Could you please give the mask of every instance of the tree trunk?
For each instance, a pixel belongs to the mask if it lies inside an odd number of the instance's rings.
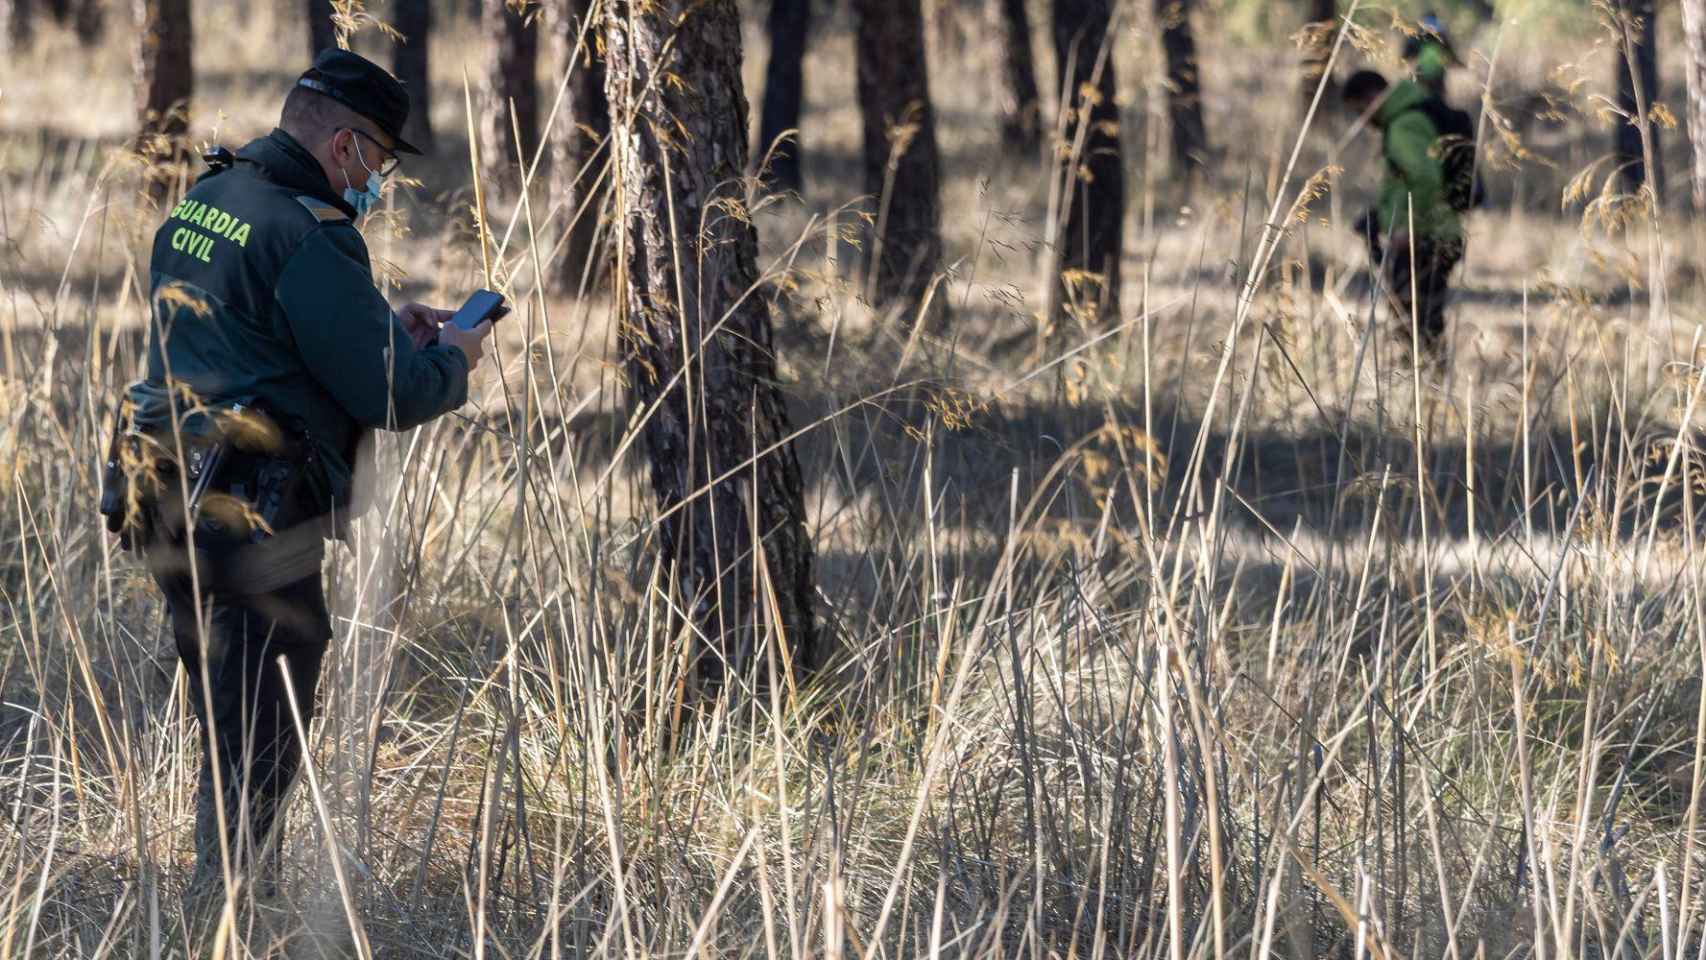
[[[1623,170],[1624,183],[1631,192],[1639,188],[1647,179],[1641,120],[1659,99],[1654,0],[1617,0],[1616,10],[1620,35],[1616,63],[1617,103],[1630,119],[1617,125],[1614,146]],[[1659,129],[1650,120],[1646,125],[1653,151],[1652,185],[1656,192],[1662,187],[1663,172],[1659,151]],[[1635,61],[1631,64],[1629,58],[1631,52]]]
[[[80,0],[76,9],[73,26],[80,45],[86,48],[92,48],[98,44],[104,31],[106,19],[105,0]]]
[[[866,296],[877,306],[921,303],[940,261],[939,162],[924,45],[923,19],[919,0],[853,0],[856,29],[857,87],[863,130],[863,187],[875,204],[875,235],[869,240]]]
[[[1049,316],[1051,324],[1059,325],[1063,313],[1072,313],[1087,327],[1094,327],[1102,317],[1117,317],[1120,289],[1120,265],[1125,199],[1124,176],[1112,36],[1109,32],[1110,5],[1108,0],[1053,0],[1053,33],[1059,82],[1057,88],[1070,97],[1060,133],[1072,154],[1054,167],[1058,193],[1054,216],[1056,269],[1052,271]]]
[[[1190,18],[1193,0],[1155,0],[1155,13],[1161,32],[1161,40],[1166,62],[1168,111],[1171,131],[1171,158],[1174,175],[1193,182],[1205,167],[1208,142],[1202,112],[1200,69]]]
[[[1300,94],[1305,103],[1312,101],[1326,71],[1338,25],[1337,0],[1308,0],[1308,19],[1302,36],[1303,54],[1303,73],[1300,88]]]
[[[767,28],[770,44],[765,80],[757,154],[761,160],[775,146],[768,165],[769,180],[778,189],[799,191],[803,183],[800,166],[801,143],[799,131],[803,97],[803,60],[807,44],[811,0],[771,0]],[[784,133],[788,133],[788,142],[776,144]]]
[[[1682,6],[1688,61],[1684,68],[1687,81],[1686,127],[1691,142],[1693,156],[1691,183],[1693,204],[1697,215],[1706,216],[1706,0],[1682,0]]]
[[[665,570],[710,649],[695,651],[699,678],[717,687],[728,670],[745,675],[767,663],[766,640],[786,636],[775,661],[799,671],[814,659],[812,545],[805,529],[801,471],[788,436],[790,428],[772,346],[770,307],[757,284],[757,234],[741,210],[750,130],[741,74],[741,20],[735,0],[608,0],[603,9],[607,80],[620,205],[616,284],[623,345],[634,402],[647,414],[642,438],[659,515],[658,529]],[[762,545],[763,583],[755,582],[754,531]],[[780,621],[770,622],[771,596]]]
[[[34,10],[33,0],[0,0],[0,45],[0,55],[11,56],[26,50],[32,45],[34,37],[34,25],[32,17]]]
[[[485,0],[481,31],[486,35],[486,58],[479,106],[482,174],[487,183],[519,186],[518,159],[531,161],[537,141],[538,115],[537,57],[539,32],[535,24],[540,6],[530,1],[519,14],[512,0]],[[520,130],[520,155],[516,151],[510,108],[512,101]]]
[[[403,132],[404,138],[423,150],[430,152],[434,141],[430,118],[431,96],[429,64],[429,42],[432,26],[432,3],[428,0],[393,0],[391,7],[392,24],[403,37],[393,47],[393,73],[409,93],[410,101],[409,119]]]
[[[333,20],[334,10],[331,0],[307,0],[306,9],[309,29],[310,57],[316,56],[323,50],[337,46],[337,32]]]
[[[145,193],[156,203],[162,202],[184,174],[189,155],[187,140],[188,115],[193,89],[191,0],[135,0],[136,41],[133,60],[139,127],[138,147],[147,164],[143,179]]]
[[[1040,149],[1041,138],[1040,101],[1031,46],[1031,29],[1025,0],[996,0],[1004,83],[1001,92],[1002,135],[1004,146],[1033,158]]]
[[[602,261],[587,271],[588,262],[595,254],[594,244],[603,198],[609,191],[597,186],[606,155],[597,151],[609,132],[609,113],[605,90],[605,64],[596,54],[599,33],[597,23],[582,27],[593,14],[591,0],[565,0],[553,8],[549,25],[553,48],[553,76],[569,75],[560,112],[552,128],[550,150],[550,197],[569,235],[557,263],[558,288],[570,293],[579,292],[584,276],[589,285],[598,283],[605,271]]]

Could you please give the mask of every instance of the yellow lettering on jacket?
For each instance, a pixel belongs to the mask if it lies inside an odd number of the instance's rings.
[[[200,227],[221,238],[244,248],[251,232],[251,224],[232,214],[198,201],[186,199],[177,204],[170,217]],[[173,249],[190,253],[204,262],[211,262],[212,238],[180,227],[172,236]]]

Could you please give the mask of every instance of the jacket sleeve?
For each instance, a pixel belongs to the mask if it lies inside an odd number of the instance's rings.
[[[1409,232],[1411,204],[1418,230],[1431,221],[1437,204],[1443,202],[1444,174],[1440,159],[1434,155],[1434,145],[1437,138],[1432,124],[1424,114],[1413,111],[1395,118],[1386,132],[1385,147],[1390,173],[1381,189],[1378,201],[1382,228],[1397,233]]]
[[[283,332],[294,340],[310,372],[349,415],[365,427],[407,430],[464,404],[467,394],[468,363],[461,349],[436,345],[417,349],[388,303],[374,286],[362,239],[352,227],[324,227],[310,232],[290,256],[273,291],[287,327]]]

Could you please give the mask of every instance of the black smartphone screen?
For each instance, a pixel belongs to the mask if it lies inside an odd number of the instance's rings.
[[[471,329],[483,321],[501,316],[504,298],[501,294],[489,290],[481,289],[476,291],[452,317],[451,322],[463,329]]]

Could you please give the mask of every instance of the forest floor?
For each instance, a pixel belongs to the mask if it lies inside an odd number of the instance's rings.
[[[1263,41],[1198,24],[1214,167],[1187,200],[1167,170],[1158,55],[1145,17],[1123,24],[1117,53],[1129,202],[1120,315],[1102,330],[1040,328],[1046,175],[1000,145],[987,24],[935,17],[929,65],[944,167],[945,333],[870,309],[854,249],[838,238],[862,189],[852,41],[842,19],[817,25],[806,70],[805,190],[758,210],[761,266],[792,289],[776,343],[800,445],[832,671],[731,707],[680,708],[675,644],[647,549],[651,506],[641,459],[624,447],[630,422],[609,298],[536,292],[530,233],[510,196],[493,208],[516,310],[464,413],[380,446],[390,484],[351,546],[327,564],[338,624],[312,740],[317,782],[298,792],[283,920],[235,919],[234,942],[253,955],[754,956],[1201,956],[1268,949],[1287,955],[1685,954],[1701,942],[1702,663],[1706,661],[1706,571],[1697,542],[1706,477],[1698,432],[1706,243],[1685,202],[1686,139],[1662,133],[1672,184],[1657,215],[1606,230],[1619,209],[1601,107],[1611,59],[1589,13],[1484,26],[1452,91],[1466,105],[1487,85],[1501,117],[1486,153],[1492,205],[1472,214],[1443,363],[1413,362],[1402,326],[1374,301],[1354,219],[1380,175],[1372,136],[1356,138],[1330,96],[1304,136],[1297,53],[1276,21]],[[172,911],[189,863],[191,728],[157,598],[92,515],[98,459],[116,391],[136,370],[146,315],[147,242],[160,214],[136,201],[121,150],[133,123],[124,30],[93,52],[49,26],[33,52],[0,65],[0,492],[0,799],[16,829],[0,839],[0,953],[34,956],[181,956]],[[404,300],[452,306],[484,279],[471,226],[459,50],[479,49],[471,23],[453,19],[434,38],[436,150],[366,233]],[[196,137],[233,146],[270,129],[306,28],[269,2],[198,8]],[[762,95],[763,22],[748,10],[747,95]],[[1317,174],[1326,191],[1298,216],[1291,202]],[[1665,49],[1663,89],[1681,91],[1680,58]],[[559,228],[541,205],[541,250]],[[1053,70],[1039,29],[1039,77]],[[356,46],[386,60],[371,31]]]

